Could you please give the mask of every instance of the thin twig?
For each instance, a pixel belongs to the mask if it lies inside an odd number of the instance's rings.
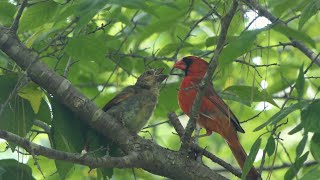
[[[178,56],[179,52],[183,46],[186,40],[190,37],[192,32],[198,25],[200,23],[206,19],[214,13],[215,13],[215,9],[211,9],[207,14],[198,20],[192,25],[187,33],[184,37],[185,38],[181,39],[180,43],[176,49],[176,50],[173,56],[172,57],[173,59],[177,59],[177,54]]]
[[[24,10],[28,3],[28,0],[23,0],[17,14],[15,19],[14,20],[13,24],[11,25],[10,30],[15,33],[17,33],[18,28],[19,26],[19,22],[22,14]]]
[[[142,130],[155,127],[160,125],[165,124],[171,121],[168,120],[166,121],[165,121],[151,125],[147,126],[143,128],[142,129]]]
[[[251,64],[245,61],[236,59],[237,60],[233,60],[236,62],[247,65],[253,68],[267,67],[272,66],[280,66],[278,63],[264,64],[261,65]]]
[[[262,171],[279,170],[280,170],[291,167],[291,164],[289,163],[282,163],[284,164],[273,166],[264,167],[263,166]],[[313,166],[318,164],[318,162],[316,161],[309,161],[311,162],[306,162],[301,166],[304,167],[308,167]],[[229,171],[223,168],[218,168],[220,169],[213,169],[214,171],[219,172],[224,172]],[[238,169],[239,171],[241,170],[239,169]]]

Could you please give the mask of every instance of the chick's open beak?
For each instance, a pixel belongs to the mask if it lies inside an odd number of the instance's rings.
[[[156,69],[155,73],[157,81],[160,82],[161,82],[167,78],[168,76],[169,75],[162,74],[162,73],[164,69],[165,68],[158,68],[160,69]]]

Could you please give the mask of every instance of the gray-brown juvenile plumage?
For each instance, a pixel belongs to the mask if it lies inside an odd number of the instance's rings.
[[[115,118],[119,120],[132,132],[136,133],[140,131],[146,124],[151,116],[156,106],[159,94],[160,86],[163,80],[167,78],[167,75],[162,74],[163,69],[150,69],[143,73],[137,80],[136,85],[129,86],[124,89],[104,106],[103,110]]]

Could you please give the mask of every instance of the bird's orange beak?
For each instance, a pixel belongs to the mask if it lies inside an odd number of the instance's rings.
[[[185,63],[183,62],[185,61],[180,60],[176,62],[173,67],[176,68],[183,70],[185,70],[187,67]]]

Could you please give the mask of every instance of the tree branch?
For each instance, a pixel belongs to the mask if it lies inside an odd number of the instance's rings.
[[[122,150],[127,153],[132,152],[137,152],[141,161],[140,167],[154,174],[165,176],[174,179],[225,179],[224,177],[214,172],[206,166],[186,157],[179,152],[172,151],[162,147],[150,141],[129,132],[122,124],[100,109],[74,87],[68,80],[57,74],[52,70],[48,68],[46,64],[38,60],[38,54],[25,47],[18,39],[16,35],[10,31],[11,30],[0,25],[0,49],[17,63],[22,69],[26,70],[29,77],[36,83],[51,94],[58,100],[64,104],[83,121],[89,125],[98,132],[107,137],[119,145]]]
[[[259,15],[266,17],[268,19],[273,23],[277,23],[281,25],[282,26],[286,26],[286,23],[282,21],[273,15],[266,9],[261,6],[256,0],[239,0],[237,1],[242,1],[249,7],[257,11]],[[311,60],[315,62],[319,67],[320,65],[320,59],[318,56],[317,58],[317,53],[314,52],[305,45],[302,43],[292,38],[290,38],[292,45],[298,49],[304,54]]]
[[[92,157],[85,155],[87,154],[81,155],[81,154],[65,152],[41,146],[31,142],[26,139],[14,134],[4,130],[0,130],[0,137],[10,142],[12,142],[23,148],[31,154],[37,155],[41,155],[51,159],[68,161],[69,162],[76,163],[88,166],[91,168],[104,167],[109,168],[113,167],[122,168],[139,167],[139,163],[141,163],[139,156],[136,152],[130,152],[129,155],[122,157],[113,157],[107,156],[99,158],[97,157]]]

